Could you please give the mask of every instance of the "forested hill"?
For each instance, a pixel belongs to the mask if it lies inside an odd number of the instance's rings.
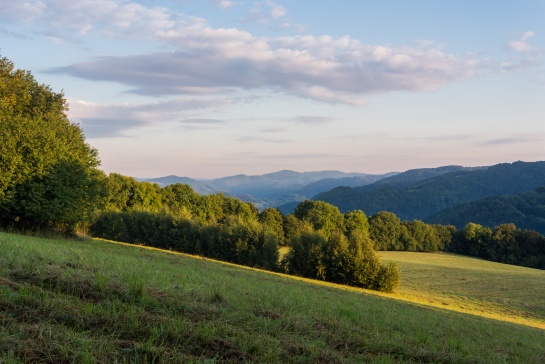
[[[371,185],[353,188],[342,187],[317,195],[313,199],[327,202],[336,206],[343,212],[361,208],[368,216],[380,211],[388,211],[393,212],[400,218],[404,220],[425,219],[446,208],[492,196],[514,194],[534,189],[545,184],[545,162],[520,162],[504,163],[482,168],[466,168],[453,166],[441,169],[435,169],[420,171],[414,170],[381,180]],[[434,173],[439,174],[431,177],[425,177]]]
[[[518,227],[522,229],[529,229],[537,231],[542,234],[545,234],[545,185],[537,189],[513,195],[501,196],[493,196],[469,203],[456,206],[444,210],[426,220],[430,223],[447,224],[453,225],[461,229],[468,223],[477,221],[483,226],[492,228],[492,227],[507,223],[513,223]]]

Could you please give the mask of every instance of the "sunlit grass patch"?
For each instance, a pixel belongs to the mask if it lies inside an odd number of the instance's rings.
[[[435,306],[447,309],[470,313],[486,317],[538,327],[545,329],[545,271],[486,261],[480,259],[445,253],[385,252],[378,253],[384,261],[391,260],[398,262],[401,272],[401,281],[396,293],[399,298],[406,300]]]

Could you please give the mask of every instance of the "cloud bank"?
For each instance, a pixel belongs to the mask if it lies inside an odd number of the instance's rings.
[[[125,39],[138,39],[161,44],[173,50],[124,56],[106,56],[54,69],[50,71],[95,81],[112,81],[129,86],[133,93],[152,96],[195,94],[219,94],[244,90],[265,89],[322,102],[362,105],[365,95],[399,90],[414,91],[432,90],[451,82],[471,77],[479,66],[479,62],[470,55],[457,55],[445,53],[432,45],[399,46],[387,45],[369,45],[350,37],[311,36],[261,37],[236,28],[214,28],[205,19],[178,13],[163,7],[149,7],[130,1],[102,0],[53,0],[47,1],[30,0],[23,2],[2,1],[0,18],[5,21],[31,23],[41,31],[57,32],[61,30],[80,37],[95,33],[112,38]],[[277,19],[286,15],[286,9],[270,0],[259,3],[267,8],[268,16]],[[236,3],[219,1],[216,6],[227,7]],[[525,43],[513,46],[523,50]],[[530,38],[529,33],[521,42]]]
[[[95,81],[112,81],[131,86],[131,92],[144,95],[155,96],[190,94],[218,94],[240,90],[268,89],[318,101],[361,105],[365,94],[403,90],[415,91],[432,90],[450,82],[470,77],[474,74],[479,63],[470,57],[461,57],[447,54],[432,48],[379,46],[367,45],[348,37],[337,39],[329,37],[300,36],[270,39],[254,37],[248,33],[235,29],[213,29],[204,25],[192,34],[185,28],[162,33],[158,37],[177,46],[177,51],[114,57],[101,57],[93,60],[51,70],[55,73],[60,73]]]

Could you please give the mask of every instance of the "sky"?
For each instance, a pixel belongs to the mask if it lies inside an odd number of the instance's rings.
[[[255,175],[287,169],[297,171],[339,170],[346,172],[383,173],[448,165],[483,166],[506,162],[545,160],[545,0],[346,0],[340,1],[312,0],[0,0],[0,55],[14,62],[16,68],[30,70],[36,79],[58,92],[63,91],[69,105],[68,118],[81,126],[89,143],[98,150],[103,171],[144,178],[174,175],[205,179],[240,174]]]

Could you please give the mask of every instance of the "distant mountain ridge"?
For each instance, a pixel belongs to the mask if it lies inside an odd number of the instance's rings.
[[[343,184],[337,187],[334,187],[326,192],[315,194],[312,200],[322,200],[333,204],[340,208],[341,211],[345,212],[350,210],[361,209],[356,206],[361,193],[390,188],[390,187],[399,189],[410,185],[416,181],[422,180],[438,176],[447,173],[457,171],[478,169],[487,167],[466,167],[452,165],[433,168],[412,169],[399,173],[392,173],[372,183],[363,184],[357,185]],[[293,212],[298,203],[295,202],[290,202],[278,206],[281,212],[286,215]],[[350,188],[352,187],[360,187],[358,188]],[[332,199],[327,201],[325,199]]]
[[[189,184],[199,194],[221,193],[254,203],[258,208],[273,207],[289,202],[300,201],[339,186],[360,186],[378,181],[383,178],[393,176],[396,172],[379,175],[362,173],[348,173],[337,171],[297,172],[289,170],[284,170],[261,175],[237,175],[208,180],[201,180],[184,177],[180,177],[172,175],[158,178],[138,178],[138,180],[156,183],[163,187],[175,183]]]
[[[487,197],[518,193],[537,188],[545,183],[545,162],[520,162],[504,163],[486,167],[470,168],[458,166],[450,166],[430,169],[412,170],[387,178],[382,179],[372,184],[355,188],[341,187],[317,195],[313,199],[328,202],[338,207],[343,212],[355,209],[362,209],[368,216],[382,210],[393,212],[404,220],[425,219],[449,207],[481,199]]]
[[[215,188],[205,183],[205,182],[187,177],[181,177],[173,175],[163,177],[155,178],[137,178],[138,181],[143,181],[147,182],[156,183],[162,187],[177,183],[186,184],[191,186],[194,191],[202,195],[211,194],[221,192]]]
[[[427,219],[427,222],[448,225],[453,225],[460,229],[470,222],[476,222],[486,227],[492,228],[499,225],[507,223],[512,223],[522,229],[527,229],[534,230],[545,235],[545,185],[536,189],[512,195],[497,196],[493,196],[448,208],[443,210]]]

